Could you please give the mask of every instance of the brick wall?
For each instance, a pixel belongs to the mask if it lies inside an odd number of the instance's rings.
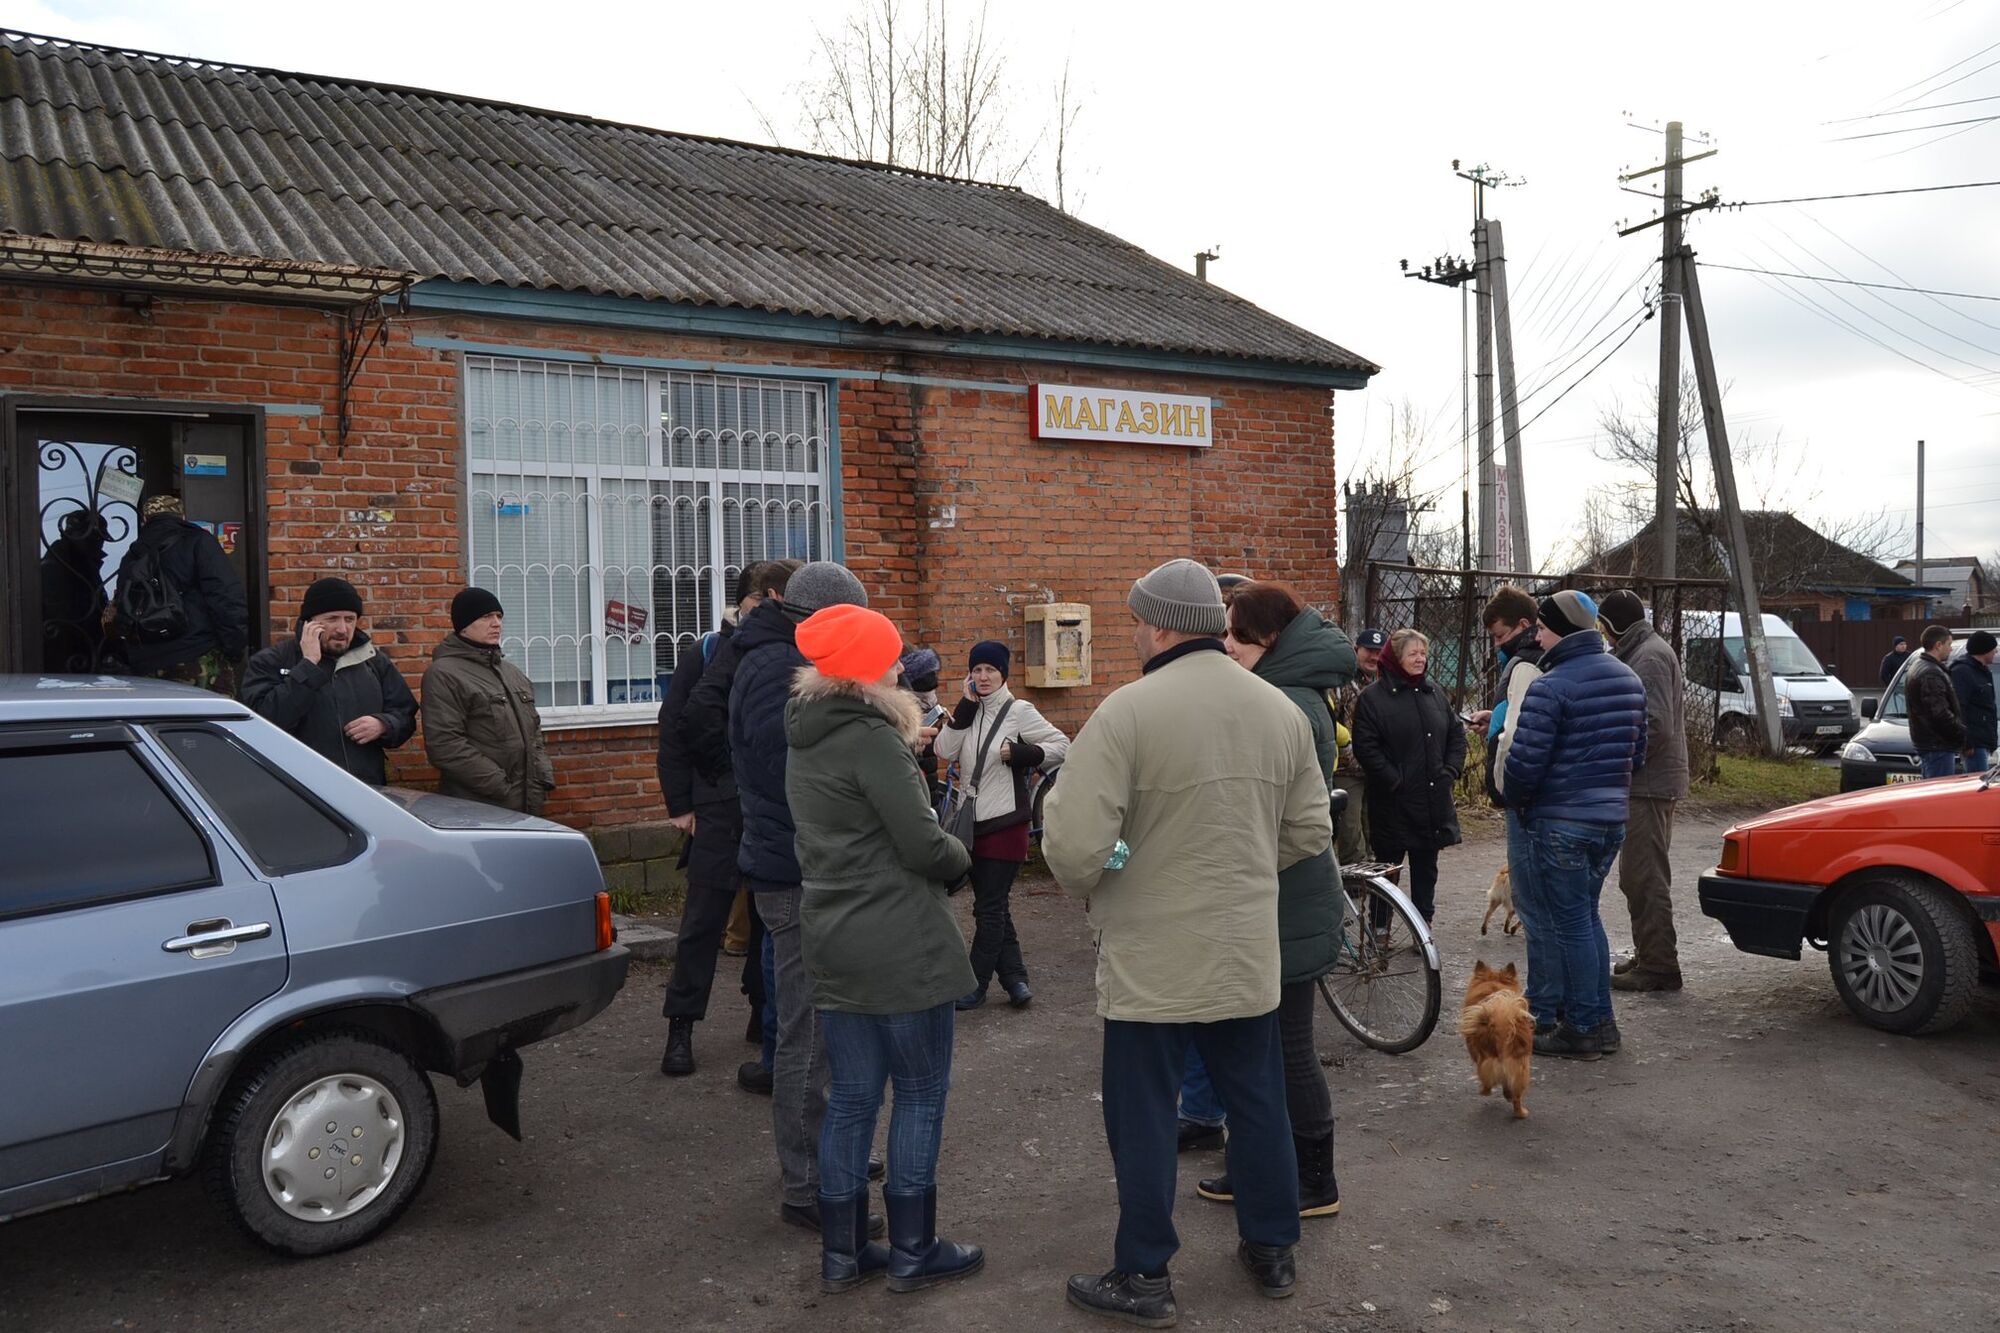
[[[318,416],[275,412],[266,419],[268,534],[273,631],[286,633],[307,583],[335,571],[364,589],[371,631],[415,683],[434,643],[450,630],[445,605],[466,576],[460,519],[463,444],[458,357],[412,343],[424,334],[506,345],[642,356],[896,372],[904,375],[1026,385],[1037,378],[1212,396],[1215,448],[1037,443],[1025,394],[889,381],[843,381],[838,392],[847,560],[910,641],[937,648],[951,672],[974,640],[998,637],[1023,655],[1023,606],[1045,600],[1089,602],[1095,613],[1096,686],[1085,690],[1023,692],[1072,734],[1098,699],[1138,670],[1123,598],[1135,575],[1174,555],[1294,583],[1314,602],[1331,606],[1338,591],[1333,423],[1327,391],[1208,378],[1047,366],[423,313],[396,321],[353,385],[350,443],[335,447],[338,321],[324,312],[170,297],[138,313],[107,293],[0,285],[0,391],[318,408]],[[555,731],[549,740],[560,783],[549,813],[582,826],[658,818],[651,727]],[[419,742],[398,758],[397,780],[427,781]],[[349,510],[390,510],[391,523],[348,524]]]

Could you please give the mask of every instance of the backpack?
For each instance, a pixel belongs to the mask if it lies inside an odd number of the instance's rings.
[[[118,630],[129,640],[140,643],[168,643],[185,635],[189,626],[187,611],[178,591],[166,574],[159,547],[143,541],[133,544],[122,566],[114,605]]]

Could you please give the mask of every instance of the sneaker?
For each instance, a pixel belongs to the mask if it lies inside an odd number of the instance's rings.
[[[954,1001],[956,1010],[963,1012],[977,1009],[985,1004],[987,1000],[987,991],[986,987],[981,987]]]
[[[1233,1203],[1235,1197],[1230,1176],[1226,1173],[1220,1176],[1199,1179],[1197,1183],[1197,1193],[1199,1197],[1211,1201],[1223,1203]]]
[[[1683,978],[1679,970],[1667,971],[1645,968],[1634,965],[1621,971],[1614,968],[1611,983],[1612,989],[1627,992],[1678,991],[1683,988]]]
[[[1594,1062],[1600,1059],[1604,1052],[1597,1030],[1581,1031],[1564,1022],[1553,1032],[1546,1035],[1537,1034],[1533,1044],[1534,1055]]]
[[[1225,1142],[1225,1128],[1220,1125],[1211,1126],[1181,1118],[1178,1129],[1178,1151],[1183,1152],[1192,1150],[1221,1149]]]
[[[1070,1304],[1087,1311],[1104,1315],[1143,1327],[1154,1328],[1173,1327],[1177,1322],[1178,1315],[1169,1275],[1152,1278],[1114,1270],[1103,1275],[1083,1274],[1072,1276],[1067,1282],[1067,1297]]]
[[[1293,1296],[1295,1288],[1295,1264],[1293,1247],[1289,1245],[1262,1245],[1245,1240],[1239,1243],[1239,1261],[1258,1287],[1260,1294],[1268,1298],[1281,1299]]]
[[[672,1077],[681,1077],[695,1073],[695,1063],[692,1050],[693,1019],[677,1017],[670,1020],[670,1031],[660,1064],[662,1074]]]

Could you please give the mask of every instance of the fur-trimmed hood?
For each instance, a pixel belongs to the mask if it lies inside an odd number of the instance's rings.
[[[860,682],[827,676],[809,664],[797,670],[786,712],[787,740],[793,748],[802,748],[820,743],[841,727],[857,721],[884,720],[912,749],[917,745],[922,727],[922,709],[914,694],[897,686]]]

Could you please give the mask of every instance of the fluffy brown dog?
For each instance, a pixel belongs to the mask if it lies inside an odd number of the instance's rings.
[[[1503,969],[1492,969],[1479,960],[1466,993],[1458,1028],[1477,1072],[1482,1097],[1499,1086],[1511,1102],[1515,1119],[1528,1117],[1522,1101],[1529,1086],[1534,1024],[1515,965],[1510,963]]]
[[[1504,908],[1503,933],[1509,935],[1517,934],[1523,928],[1515,913],[1512,896],[1510,870],[1503,866],[1496,875],[1489,890],[1487,910],[1482,921],[1480,934],[1487,934],[1491,919],[1496,912]]]

